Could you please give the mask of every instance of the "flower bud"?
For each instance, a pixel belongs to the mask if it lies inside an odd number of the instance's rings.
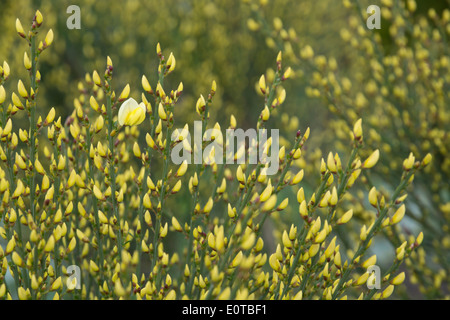
[[[16,22],[16,29],[17,33],[23,38],[26,38],[26,36],[22,25],[19,19],[17,17]]]
[[[266,86],[265,76],[263,75],[262,75],[259,80],[259,88],[263,94],[266,94],[267,87]]]
[[[45,48],[51,45],[53,41],[54,37],[54,35],[52,29],[49,29],[49,30],[45,38],[44,43],[44,48]]]
[[[354,125],[353,129],[353,133],[356,140],[360,140],[363,134],[362,127],[362,119],[359,119]]]
[[[365,160],[361,166],[363,168],[364,168],[368,169],[373,167],[378,162],[379,158],[379,150],[377,149]]]

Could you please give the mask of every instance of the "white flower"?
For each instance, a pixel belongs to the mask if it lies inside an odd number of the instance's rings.
[[[121,106],[118,113],[118,121],[121,126],[126,125],[131,126],[138,125],[144,121],[146,113],[146,106],[142,101],[139,105],[133,98],[130,98],[124,102]]]

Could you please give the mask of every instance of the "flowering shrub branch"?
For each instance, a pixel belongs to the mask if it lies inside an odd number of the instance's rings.
[[[178,103],[184,89],[181,82],[175,90],[169,90],[165,80],[175,69],[176,59],[172,53],[166,60],[158,43],[156,51],[159,60],[157,81],[154,91],[147,77],[142,76],[141,104],[130,97],[130,86],[126,85],[118,96],[114,90],[112,61],[108,56],[103,78],[96,70],[78,85],[80,95],[75,99],[73,113],[62,123],[53,107],[44,120],[40,117],[37,100],[40,78],[37,58],[54,42],[52,31],[35,47],[44,17],[37,11],[27,37],[19,19],[16,25],[17,33],[29,42],[31,59],[25,54],[24,65],[31,72],[29,89],[19,80],[18,94],[13,93],[8,108],[4,86],[10,72],[6,61],[0,71],[1,143],[0,191],[2,196],[0,235],[7,245],[0,244],[0,299],[294,299],[388,298],[404,279],[404,274],[396,273],[402,261],[413,253],[423,240],[422,232],[397,247],[395,260],[382,279],[383,290],[366,291],[369,274],[364,269],[376,264],[376,255],[368,256],[374,236],[391,229],[404,218],[406,192],[416,173],[431,162],[431,154],[417,162],[412,154],[404,161],[401,181],[389,197],[373,187],[368,195],[368,201],[376,211],[368,223],[363,221],[355,251],[343,252],[339,238],[339,229],[347,228],[359,203],[349,194],[361,174],[372,169],[383,155],[379,149],[366,153],[362,118],[355,120],[349,136],[353,147],[344,167],[337,153],[330,152],[327,158],[320,161],[320,180],[311,196],[300,185],[306,170],[296,168],[295,162],[303,158],[303,149],[313,129],[297,130],[293,142],[276,150],[279,169],[274,175],[268,175],[266,163],[252,164],[248,158],[243,164],[215,163],[213,152],[191,170],[186,161],[174,166],[171,160],[171,153],[179,143],[190,154],[197,149],[207,150],[208,126],[220,130],[220,124],[211,124],[210,113],[216,112],[212,101],[218,86],[214,81],[206,100],[202,95],[194,107],[202,122],[201,143],[191,146],[187,124],[182,130],[174,129]],[[260,77],[258,86],[265,100],[255,128],[266,129],[286,100],[286,91],[281,84],[292,76],[293,70],[285,65],[280,51],[276,59],[276,71],[270,85],[265,74]],[[299,212],[288,227],[284,225],[279,214],[287,214],[289,199],[285,192],[296,192]],[[14,113],[28,110],[29,131],[19,129],[18,138],[12,121]],[[263,227],[270,221],[276,223],[275,252],[266,247]],[[189,191],[189,208],[182,213],[182,205],[175,205]],[[175,252],[169,245],[171,237],[182,237],[176,244],[183,249]],[[234,160],[249,152],[249,146],[236,150]],[[265,142],[256,140],[257,146],[269,151],[271,138]],[[14,285],[6,285],[7,271],[13,276]],[[232,115],[229,128],[237,128],[237,119]],[[68,272],[74,265],[80,269],[80,275]],[[139,137],[145,136],[146,147],[142,146]],[[47,128],[47,139],[41,133]],[[224,142],[218,135],[213,140]],[[144,130],[147,121],[151,130]]]

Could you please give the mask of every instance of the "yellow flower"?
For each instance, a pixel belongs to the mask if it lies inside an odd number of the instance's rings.
[[[52,29],[49,29],[49,30],[45,38],[44,42],[44,46],[47,47],[51,45],[53,41],[54,37],[54,35]]]
[[[118,118],[119,123],[121,126],[126,125],[131,126],[138,125],[144,121],[146,112],[146,108],[144,103],[139,104],[132,98],[130,98],[124,102],[119,109]]]

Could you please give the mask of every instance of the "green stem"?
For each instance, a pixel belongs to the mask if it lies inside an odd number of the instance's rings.
[[[414,174],[415,170],[410,170],[404,177],[402,181],[393,194],[390,204],[383,209],[372,227],[367,235],[366,239],[360,243],[356,252],[353,256],[351,263],[345,271],[335,289],[331,299],[335,300],[338,296],[343,285],[347,280],[350,275],[352,270],[351,266],[355,263],[355,259],[364,253],[369,243],[373,237],[376,232],[377,232],[389,210],[395,204],[395,200],[397,199],[401,192],[407,185],[411,176]]]
[[[111,153],[109,160],[109,174],[111,189],[112,210],[114,215],[119,221],[117,241],[118,253],[118,260],[121,261],[122,249],[122,236],[121,231],[120,221],[118,213],[118,206],[116,196],[116,190],[117,188],[116,184],[115,163],[114,142],[112,134],[113,128],[112,102],[111,91],[107,91],[107,105],[108,127],[108,131],[109,149]]]
[[[172,132],[172,126],[168,122],[166,132],[166,143],[164,152],[163,173],[163,178],[161,186],[159,203],[160,201],[160,211],[156,215],[156,223],[154,232],[153,247],[153,251],[152,272],[155,265],[156,267],[158,256],[158,251],[157,249],[160,238],[159,235],[162,215],[164,211],[165,200],[167,179],[169,164],[170,139]],[[159,276],[157,283],[158,287],[161,279]]]
[[[98,243],[97,256],[98,261],[98,265],[100,269],[100,279],[103,280],[103,267],[104,262],[103,253],[103,247],[101,234],[100,229],[100,223],[98,213],[98,207],[97,198],[92,194],[92,199],[94,215],[95,223],[95,230]],[[88,176],[90,181],[93,180],[93,165],[91,157],[89,155],[87,156],[88,160],[89,170]],[[91,146],[91,136],[89,127],[86,128],[87,136],[86,138],[88,143],[87,147],[87,151],[88,155]]]
[[[189,268],[191,273],[187,288],[186,289],[186,293],[190,296],[192,288],[196,272],[193,271],[194,267],[195,259],[190,260],[192,255],[194,236],[193,238],[194,222],[196,218],[195,209],[199,196],[199,188],[201,177],[202,164],[196,164],[196,171],[198,182],[198,184],[195,188],[193,196],[192,208],[191,211],[189,236],[186,259],[186,264],[189,264]],[[205,110],[203,111],[202,124],[202,129],[201,134],[202,140],[205,133],[207,124],[209,109],[210,100],[208,100],[205,105]],[[201,146],[197,146],[203,151],[203,144]]]
[[[289,285],[294,275],[300,256],[300,249],[306,238],[307,232],[302,232],[299,236],[299,245],[297,253],[295,257],[295,261],[291,265],[289,269],[287,280],[284,287],[283,292],[281,296],[282,298],[286,294],[288,289],[289,289]],[[328,172],[322,177],[322,181],[316,193],[317,197],[317,200],[319,200],[324,192],[325,191],[327,182],[331,174],[332,173]],[[275,299],[278,299],[279,295],[279,291],[280,281],[277,286]],[[320,201],[316,201],[312,207],[308,210],[311,212]],[[305,277],[302,282],[302,288],[306,287],[305,286],[305,282],[307,281],[307,277]],[[306,228],[306,223],[305,226]]]

